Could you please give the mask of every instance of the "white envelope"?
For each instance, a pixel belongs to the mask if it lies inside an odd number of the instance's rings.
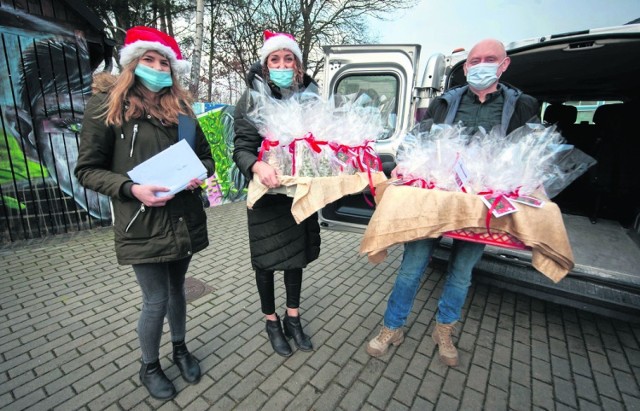
[[[175,194],[185,189],[188,184],[194,177],[203,180],[207,177],[207,173],[206,169],[186,140],[182,140],[133,168],[128,173],[129,177],[136,183],[141,184],[154,185],[166,187],[171,190],[167,192],[157,192],[155,196],[162,197]]]

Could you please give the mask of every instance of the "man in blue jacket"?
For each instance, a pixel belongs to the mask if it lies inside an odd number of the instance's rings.
[[[479,41],[471,50],[464,65],[464,71],[468,84],[451,89],[431,103],[421,125],[438,124],[462,124],[472,132],[481,127],[488,132],[498,125],[505,135],[539,115],[539,105],[536,99],[519,90],[499,82],[499,78],[508,68],[510,61],[501,42],[493,39]],[[426,268],[439,239],[424,239],[405,243],[403,258],[384,316],[384,323],[378,335],[369,342],[366,349],[370,355],[377,357],[385,354],[390,345],[400,345],[404,339],[403,327],[410,312]],[[446,281],[438,304],[437,321],[432,336],[438,346],[440,361],[449,366],[458,366],[458,352],[451,338],[461,314],[471,282],[472,270],[483,254],[484,244],[454,240],[448,265]]]

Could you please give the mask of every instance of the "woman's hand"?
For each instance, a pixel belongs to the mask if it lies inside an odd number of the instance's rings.
[[[276,171],[273,167],[266,163],[262,161],[258,161],[252,166],[251,171],[255,174],[257,174],[260,182],[265,186],[269,188],[275,188],[281,186],[277,176]]]
[[[197,178],[194,178],[187,184],[186,189],[190,190],[194,190],[201,186],[203,183],[203,181]]]
[[[157,192],[167,192],[171,190],[166,187],[151,185],[144,185],[134,184],[131,188],[131,193],[146,206],[151,207],[160,207],[166,205],[166,203],[174,197],[173,195],[166,196],[162,197],[158,197],[154,194]]]

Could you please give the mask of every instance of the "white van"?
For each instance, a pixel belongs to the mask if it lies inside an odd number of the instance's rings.
[[[540,119],[557,125],[567,140],[599,162],[552,200],[560,206],[573,249],[576,265],[567,277],[556,285],[531,267],[531,252],[488,246],[474,273],[474,279],[554,302],[626,320],[640,321],[640,132],[636,130],[635,119],[640,118],[640,24],[621,26],[547,36],[505,44],[512,63],[501,80],[537,98],[541,104]],[[418,45],[325,46],[324,95],[361,93],[367,95],[373,105],[380,107],[386,129],[375,144],[387,173],[394,167],[395,153],[402,138],[422,117],[431,100],[448,89],[465,83],[463,67],[467,52],[461,51],[448,56],[436,54],[429,57],[420,83],[417,74],[422,48]],[[362,232],[373,212],[370,200],[360,194],[342,198],[320,211],[321,224],[324,228]],[[433,258],[440,261],[446,260],[450,243],[445,240]]]

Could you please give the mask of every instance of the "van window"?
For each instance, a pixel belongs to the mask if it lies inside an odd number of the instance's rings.
[[[595,112],[598,107],[603,105],[612,104],[622,103],[622,101],[615,100],[609,101],[600,100],[596,101],[567,101],[562,104],[567,105],[573,106],[577,108],[577,116],[574,124],[593,124],[593,117]],[[545,102],[543,109],[546,110],[546,108],[549,104]]]
[[[339,80],[336,86],[335,93],[343,96],[348,97],[348,101],[352,101],[364,107],[372,107],[378,109],[380,113],[384,130],[378,139],[386,139],[393,135],[396,127],[397,113],[397,97],[399,80],[395,75],[389,74],[380,74],[362,75],[349,75]]]

